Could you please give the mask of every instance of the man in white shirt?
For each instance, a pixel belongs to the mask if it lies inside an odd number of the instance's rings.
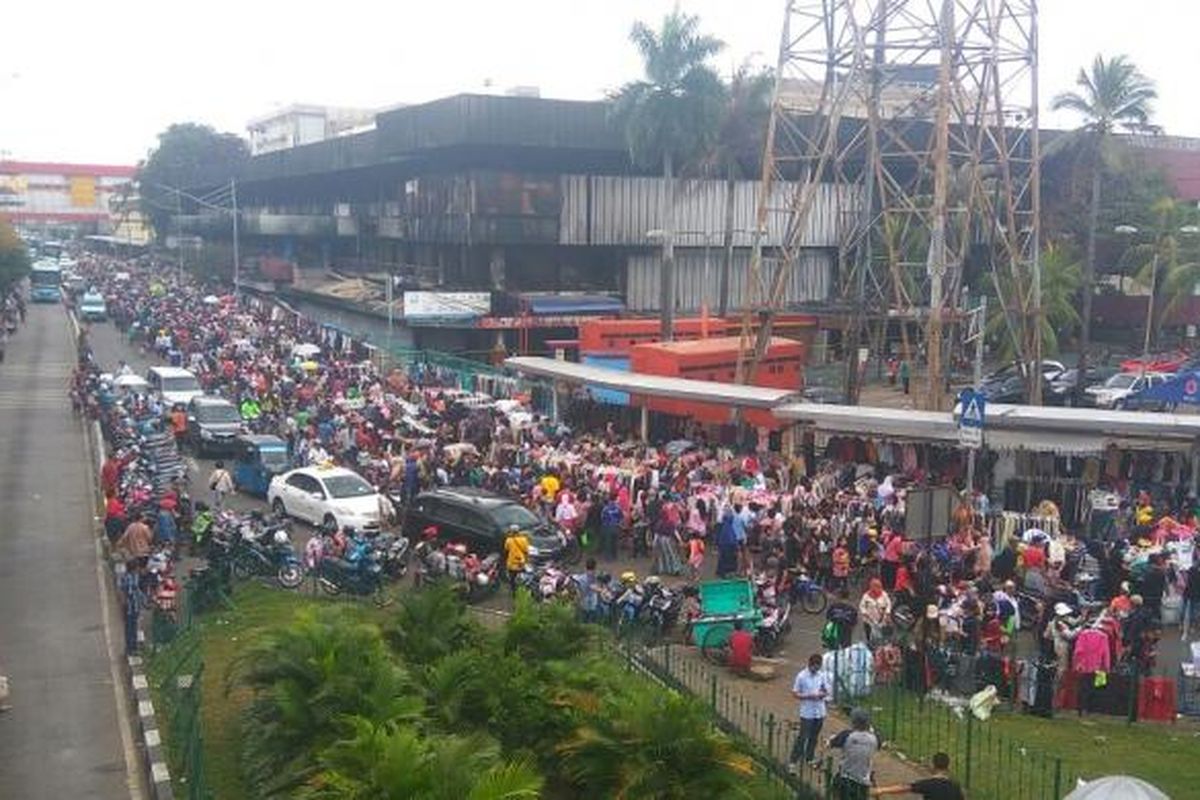
[[[792,692],[794,697],[800,701],[799,706],[800,729],[793,746],[790,758],[790,767],[794,772],[802,761],[813,764],[819,735],[827,712],[826,699],[832,694],[828,676],[822,669],[822,655],[814,654],[809,657],[807,668],[798,672],[794,680]]]

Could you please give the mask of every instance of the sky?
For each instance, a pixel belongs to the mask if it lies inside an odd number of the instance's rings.
[[[640,62],[627,34],[637,18],[656,24],[677,0],[339,0],[335,2],[283,2],[279,0],[154,0],[12,0],[5,9],[5,44],[0,50],[0,157],[33,160],[132,164],[145,157],[159,132],[173,122],[196,121],[244,135],[246,121],[293,102],[372,108],[425,101],[460,92],[497,92],[516,85],[537,86],[544,97],[595,99],[640,74]],[[1070,127],[1075,118],[1045,112],[1051,96],[1072,86],[1078,70],[1097,53],[1127,55],[1159,85],[1155,119],[1170,134],[1200,136],[1200,103],[1195,103],[1194,79],[1200,72],[1200,0],[1040,0],[1040,83],[1044,126]],[[704,30],[726,42],[726,50],[712,62],[725,73],[747,58],[772,65],[777,57],[784,0],[678,0],[682,10],[699,15]]]

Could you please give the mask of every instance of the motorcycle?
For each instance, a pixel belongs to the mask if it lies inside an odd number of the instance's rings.
[[[644,597],[638,616],[648,625],[654,636],[660,636],[677,622],[683,599],[680,594],[667,588],[655,576],[647,579],[644,588]]]
[[[499,554],[491,554],[482,559],[473,553],[469,553],[464,545],[451,543],[439,549],[432,542],[421,542],[414,551],[418,564],[415,579],[417,585],[447,581],[465,593],[468,602],[476,602],[496,592],[500,583],[499,577],[500,559]]]
[[[393,601],[386,591],[383,570],[377,553],[364,543],[351,543],[345,558],[321,554],[315,561],[314,573],[318,586],[327,594],[334,596],[345,593],[371,598],[376,606],[385,607]]]
[[[286,523],[274,523],[260,530],[243,528],[235,542],[232,558],[232,567],[234,576],[242,579],[254,576],[273,576],[280,586],[287,589],[294,589],[300,586],[305,575],[300,560],[293,547]]]
[[[767,657],[774,656],[782,646],[784,640],[791,627],[790,620],[791,602],[785,599],[781,604],[765,609],[763,618],[755,630],[754,641],[755,650],[759,655]]]
[[[818,584],[802,569],[792,569],[790,573],[790,603],[797,605],[806,612],[812,614],[821,614],[827,606],[828,598],[823,588]]]
[[[378,553],[381,566],[385,575],[392,580],[399,580],[406,576],[408,570],[410,558],[410,544],[408,539],[401,535],[379,534],[373,541],[373,547]]]

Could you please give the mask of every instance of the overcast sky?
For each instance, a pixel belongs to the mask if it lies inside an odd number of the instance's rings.
[[[6,31],[0,53],[0,152],[10,159],[131,163],[143,158],[160,130],[175,121],[200,121],[244,135],[246,120],[293,102],[372,107],[423,101],[458,92],[497,91],[516,85],[537,85],[546,97],[593,99],[639,75],[639,62],[626,34],[635,18],[657,22],[675,0],[340,0],[336,2],[283,2],[279,0],[107,0],[10,0],[3,15]],[[1200,0],[1040,0],[1042,102],[1072,85],[1077,70],[1097,53],[1127,53],[1159,86],[1156,120],[1171,134],[1200,136],[1200,110],[1194,86],[1200,71]],[[748,56],[774,64],[784,4],[782,0],[679,0],[682,9],[700,15],[705,30],[725,41],[728,47],[715,63],[725,71]],[[1045,124],[1070,126],[1073,118],[1045,114]]]

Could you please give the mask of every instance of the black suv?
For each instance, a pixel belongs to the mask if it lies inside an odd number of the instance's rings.
[[[451,487],[422,492],[408,505],[404,517],[403,534],[417,542],[428,526],[438,527],[441,540],[462,542],[472,551],[479,554],[501,552],[508,527],[515,524],[530,537],[530,558],[535,561],[572,561],[578,559],[579,549],[573,537],[567,536],[514,500],[491,492],[467,487]]]
[[[228,400],[218,397],[204,395],[192,398],[187,409],[187,438],[194,448],[197,455],[203,455],[209,453],[231,453],[235,448],[237,435],[243,431],[243,424],[237,408]]]

